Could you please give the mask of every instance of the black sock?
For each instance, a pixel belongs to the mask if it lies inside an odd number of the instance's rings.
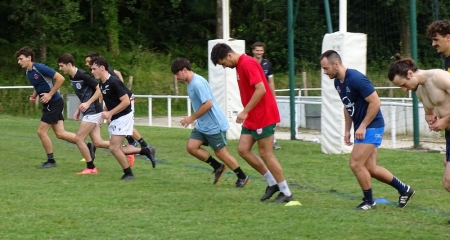
[[[363,194],[366,201],[372,204],[374,203],[373,199],[372,190],[371,188],[367,190],[363,190]]]
[[[129,167],[125,169],[123,169],[124,174],[127,175],[133,176],[133,175],[132,171],[130,167]]]
[[[54,158],[53,153],[49,153],[51,154],[47,154],[47,160],[48,158],[47,162],[54,163],[55,163],[55,162]]]
[[[240,167],[237,168],[233,170],[233,171],[239,179],[245,179],[247,177],[245,173],[242,171]]]
[[[88,170],[89,169],[94,169],[95,167],[95,166],[93,162],[94,161],[89,161],[91,162],[86,162]]]
[[[214,169],[218,169],[221,165],[218,161],[211,156],[206,160],[206,164],[207,163],[213,167]]]
[[[144,140],[143,138],[139,139],[138,141],[141,146],[141,147],[146,148],[144,147],[148,147],[148,145]]]
[[[133,137],[129,135],[128,134],[125,138],[127,139],[129,145],[133,145],[135,141]]]

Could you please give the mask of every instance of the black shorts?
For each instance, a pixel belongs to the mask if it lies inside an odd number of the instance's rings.
[[[62,114],[62,112],[64,108],[64,103],[63,98],[61,98],[57,100],[46,104],[43,104],[43,114],[41,120],[41,121],[46,123],[49,124],[57,124],[59,120],[64,120],[64,118]]]

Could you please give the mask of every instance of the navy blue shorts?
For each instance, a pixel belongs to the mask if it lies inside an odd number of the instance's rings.
[[[446,147],[446,158],[447,162],[450,162],[450,131],[445,131]]]

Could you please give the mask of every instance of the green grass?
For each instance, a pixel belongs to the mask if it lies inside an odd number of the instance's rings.
[[[415,188],[417,193],[406,208],[398,210],[395,206],[398,196],[395,190],[388,186],[373,180],[374,197],[388,199],[392,204],[379,204],[376,210],[364,212],[352,210],[360,203],[362,195],[358,185],[348,166],[348,155],[326,155],[321,153],[319,144],[305,142],[277,140],[283,148],[275,153],[282,164],[287,179],[296,200],[301,202],[302,206],[286,207],[282,204],[272,204],[258,201],[266,186],[263,178],[237,155],[236,150],[238,142],[234,140],[229,141],[229,150],[238,160],[245,172],[251,176],[251,182],[243,189],[234,189],[235,175],[228,170],[218,185],[212,185],[211,168],[188,154],[185,150],[185,144],[190,133],[190,129],[174,129],[136,126],[146,140],[157,148],[158,166],[153,170],[150,163],[138,157],[133,170],[136,177],[135,181],[119,182],[122,171],[112,155],[106,150],[98,149],[96,163],[100,174],[91,176],[79,176],[74,173],[86,167],[75,145],[56,139],[51,132],[58,167],[53,169],[35,169],[46,157],[36,133],[38,119],[20,118],[2,115],[0,122],[0,151],[2,155],[0,207],[1,224],[0,239],[7,239],[402,239],[449,239],[450,233],[446,222],[450,216],[448,208],[449,195],[441,185],[443,154],[380,149],[378,163],[389,169],[398,177]],[[79,122],[65,121],[66,130],[76,131]],[[104,127],[101,132],[106,139],[108,135]]]

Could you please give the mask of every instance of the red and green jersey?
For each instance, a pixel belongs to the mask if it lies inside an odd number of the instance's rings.
[[[258,62],[252,57],[242,54],[239,59],[236,65],[237,79],[242,103],[244,107],[248,104],[255,91],[254,85],[261,82],[263,83],[266,90],[265,94],[253,109],[249,113],[243,124],[246,129],[255,130],[280,122],[280,117],[276,101],[271,91],[262,68]]]

